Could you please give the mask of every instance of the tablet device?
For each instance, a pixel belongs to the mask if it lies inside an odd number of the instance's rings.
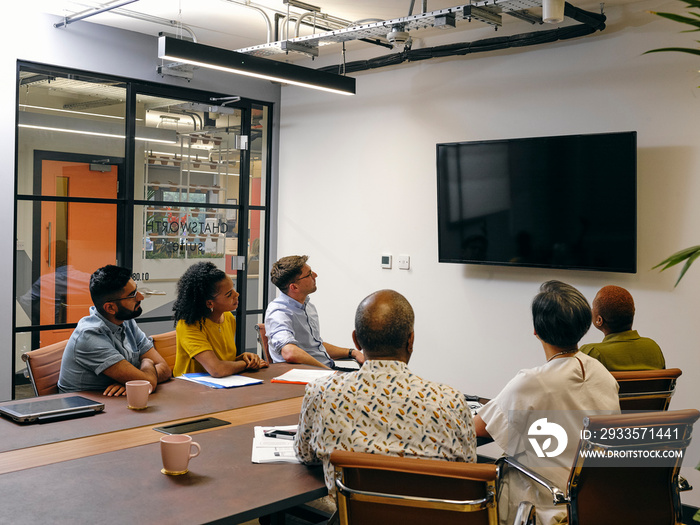
[[[153,427],[154,430],[167,434],[187,434],[187,433],[205,429],[228,425],[232,423],[216,418],[208,417],[202,419],[194,420],[181,423],[158,427]]]
[[[0,405],[0,414],[20,423],[26,423],[46,421],[62,418],[96,414],[104,409],[104,404],[81,396],[72,396],[57,398],[36,398]]]
[[[347,372],[360,370],[361,366],[355,359],[337,359],[339,360],[334,360],[334,364],[333,369]]]

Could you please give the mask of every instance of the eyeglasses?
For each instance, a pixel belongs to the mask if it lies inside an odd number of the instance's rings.
[[[131,299],[135,299],[137,297],[138,291],[138,285],[133,292],[124,297],[111,300],[114,302]]]
[[[298,282],[302,280],[311,276],[312,276],[313,272],[311,269],[308,274],[299,278],[294,282]]]

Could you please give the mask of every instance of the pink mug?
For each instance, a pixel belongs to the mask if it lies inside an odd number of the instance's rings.
[[[125,383],[126,388],[127,404],[129,409],[140,410],[147,408],[149,395],[152,391],[152,386],[150,382],[146,380],[132,380]]]
[[[201,450],[200,445],[192,440],[190,435],[178,434],[166,435],[160,438],[162,462],[163,462],[163,468],[161,472],[168,475],[180,475],[188,473],[189,460],[199,455]],[[193,446],[195,451],[191,452]]]

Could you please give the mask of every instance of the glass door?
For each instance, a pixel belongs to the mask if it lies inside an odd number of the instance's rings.
[[[267,129],[256,130],[251,141],[252,114],[257,114],[256,121],[262,121],[262,109],[251,110],[251,104],[238,101],[238,97],[179,98],[150,92],[136,94],[136,120],[143,129],[145,140],[136,142],[134,173],[133,272],[140,286],[156,292],[141,306],[145,310],[139,321],[157,323],[149,334],[172,329],[172,310],[178,280],[189,266],[200,261],[210,261],[230,276],[242,297],[237,311],[238,327],[236,335],[238,351],[257,351],[254,333],[245,329],[249,310],[258,311],[264,296],[257,287],[261,241],[265,242],[267,227],[264,215],[266,191],[261,181],[261,157],[253,152],[267,135]],[[252,275],[256,281],[256,286],[247,286]]]
[[[68,74],[40,67],[26,66],[18,72],[18,90],[15,277],[15,345],[14,352],[15,374],[25,368],[20,358],[23,352],[67,339],[80,318],[88,314],[91,303],[88,286],[90,274],[98,267],[120,261],[119,246],[124,244],[124,202],[119,188],[124,188],[125,131],[127,88],[123,82],[81,74]]]

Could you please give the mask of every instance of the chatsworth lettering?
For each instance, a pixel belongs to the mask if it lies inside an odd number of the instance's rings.
[[[229,225],[225,222],[220,222],[213,224],[210,222],[203,222],[191,221],[187,222],[167,221],[152,221],[147,228],[147,233],[162,234],[174,233],[177,234],[181,233],[188,234],[210,234],[227,233]]]

